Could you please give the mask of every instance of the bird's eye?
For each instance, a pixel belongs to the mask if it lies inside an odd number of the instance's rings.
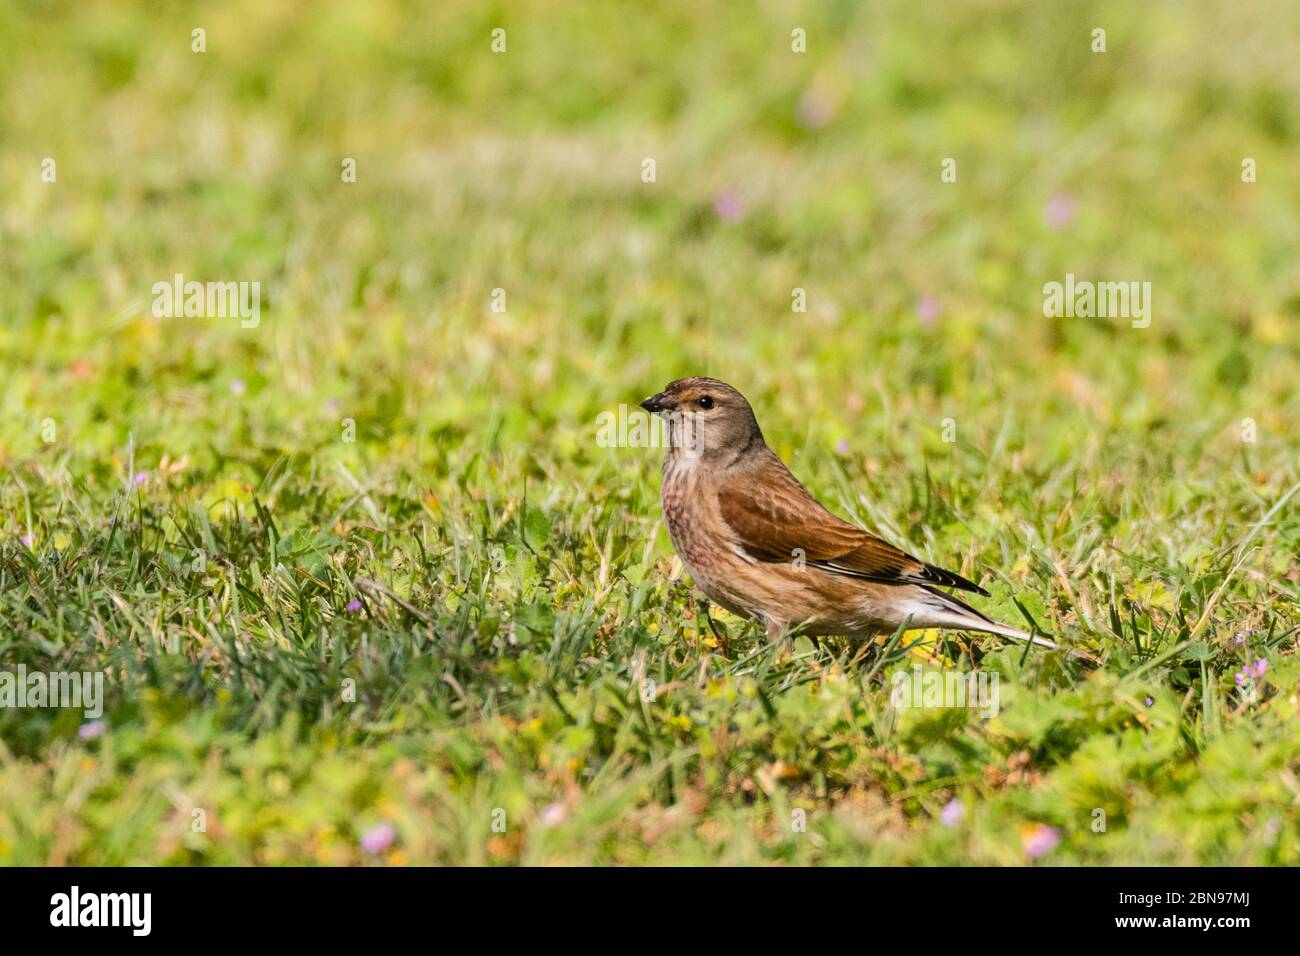
[[[712,408],[714,404],[713,400],[710,396],[706,395],[700,397],[697,401],[697,405],[702,409],[707,410]]]

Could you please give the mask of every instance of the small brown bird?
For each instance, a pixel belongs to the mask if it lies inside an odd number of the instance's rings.
[[[738,390],[714,378],[693,377],[673,381],[661,392],[641,402],[643,408],[668,420],[669,446],[663,465],[661,501],[673,546],[702,592],[726,610],[761,623],[772,641],[796,626],[805,634],[862,636],[900,628],[953,628],[998,634],[1055,649],[1056,644],[993,620],[939,588],[954,588],[988,596],[986,591],[960,575],[926,563],[826,511],[767,445],[749,403]]]

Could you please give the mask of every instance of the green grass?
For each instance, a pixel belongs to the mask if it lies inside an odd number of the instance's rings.
[[[1300,415],[1299,22],[1294,4],[907,4],[685,4],[315,4],[311,6],[0,3],[0,669],[105,670],[108,702],[98,738],[73,710],[0,708],[0,864],[472,863],[1299,864],[1300,493]],[[695,372],[726,378],[751,397],[769,442],[832,509],[991,589],[981,608],[1092,649],[1098,669],[981,638],[982,656],[955,639],[935,652],[1000,677],[1000,714],[889,708],[891,674],[912,667],[907,651],[829,641],[772,649],[755,626],[717,612],[724,652],[677,571],[657,503],[659,452],[597,444],[597,416]],[[191,279],[263,282],[262,321],[153,318],[151,287],[179,272]],[[1042,317],[1044,283],[1077,277],[1152,282],[1152,323]],[[365,850],[360,837],[385,822],[397,832],[387,850]],[[1033,861],[1025,848],[1043,826],[1061,842]],[[1262,658],[1269,669],[1249,692],[1233,676]],[[728,193],[744,206],[737,222],[714,210]],[[790,52],[792,28],[808,30],[808,53]],[[958,159],[957,183],[939,181],[944,157]],[[357,183],[339,181],[343,157],[357,159]],[[207,29],[207,53],[190,52],[193,27]],[[1093,28],[1107,28],[1107,53],[1090,52]],[[507,53],[490,52],[495,26],[507,28]],[[1257,161],[1258,182],[1241,182],[1242,158]],[[808,312],[791,312],[792,289],[806,289]]]

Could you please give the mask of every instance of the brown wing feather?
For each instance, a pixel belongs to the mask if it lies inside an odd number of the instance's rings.
[[[936,584],[986,594],[981,588],[961,576],[925,563],[879,538],[840,519],[825,509],[769,450],[750,473],[740,480],[724,482],[717,496],[722,517],[737,536],[747,553],[759,560],[778,562],[791,561],[801,553],[808,564],[848,576],[888,583]]]

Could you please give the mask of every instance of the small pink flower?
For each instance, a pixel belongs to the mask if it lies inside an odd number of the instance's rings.
[[[539,813],[539,821],[543,827],[552,828],[561,824],[567,818],[567,809],[562,803],[554,802],[544,807]]]
[[[1253,675],[1256,677],[1262,677],[1267,670],[1268,666],[1268,662],[1267,659],[1258,659],[1253,668]]]
[[[850,446],[846,439],[840,439],[835,446],[836,453],[841,456],[848,456],[850,452]]]
[[[1042,824],[1035,824],[1024,833],[1022,840],[1024,851],[1031,859],[1037,859],[1049,853],[1056,848],[1060,841],[1060,836],[1057,830],[1050,826]]]
[[[237,396],[241,396],[245,394],[246,388],[245,382],[239,378],[231,380],[230,387],[231,392]]]
[[[144,471],[136,473],[133,477],[133,483],[137,486],[144,485],[148,478],[148,472]]]
[[[965,810],[964,805],[961,800],[957,798],[952,798],[942,809],[940,815],[940,822],[947,827],[954,827],[964,818]]]
[[[396,831],[394,825],[388,822],[382,822],[365,831],[360,839],[361,848],[369,853],[378,854],[389,848],[394,842],[396,838]]]
[[[800,124],[809,129],[816,129],[826,125],[836,116],[838,103],[814,87],[807,90],[800,98],[797,108],[797,117]]]
[[[354,598],[347,603],[345,607],[346,610],[351,613],[358,613],[362,608],[362,604],[359,599]]]
[[[719,218],[726,222],[733,223],[742,220],[746,213],[746,206],[742,197],[734,191],[726,190],[715,196],[713,203],[714,209]]]
[[[918,301],[916,307],[917,318],[922,325],[927,327],[935,325],[939,320],[942,310],[940,300],[931,296],[922,296]]]
[[[1055,229],[1062,229],[1073,221],[1076,211],[1076,203],[1074,197],[1068,193],[1058,192],[1051,197],[1044,206],[1043,217],[1048,226]]]
[[[34,541],[33,536],[29,533],[21,535],[20,540],[22,544],[29,548],[32,548]]]
[[[78,736],[80,739],[87,740],[95,739],[101,736],[106,730],[106,723],[101,720],[94,720],[82,724],[78,729]]]

